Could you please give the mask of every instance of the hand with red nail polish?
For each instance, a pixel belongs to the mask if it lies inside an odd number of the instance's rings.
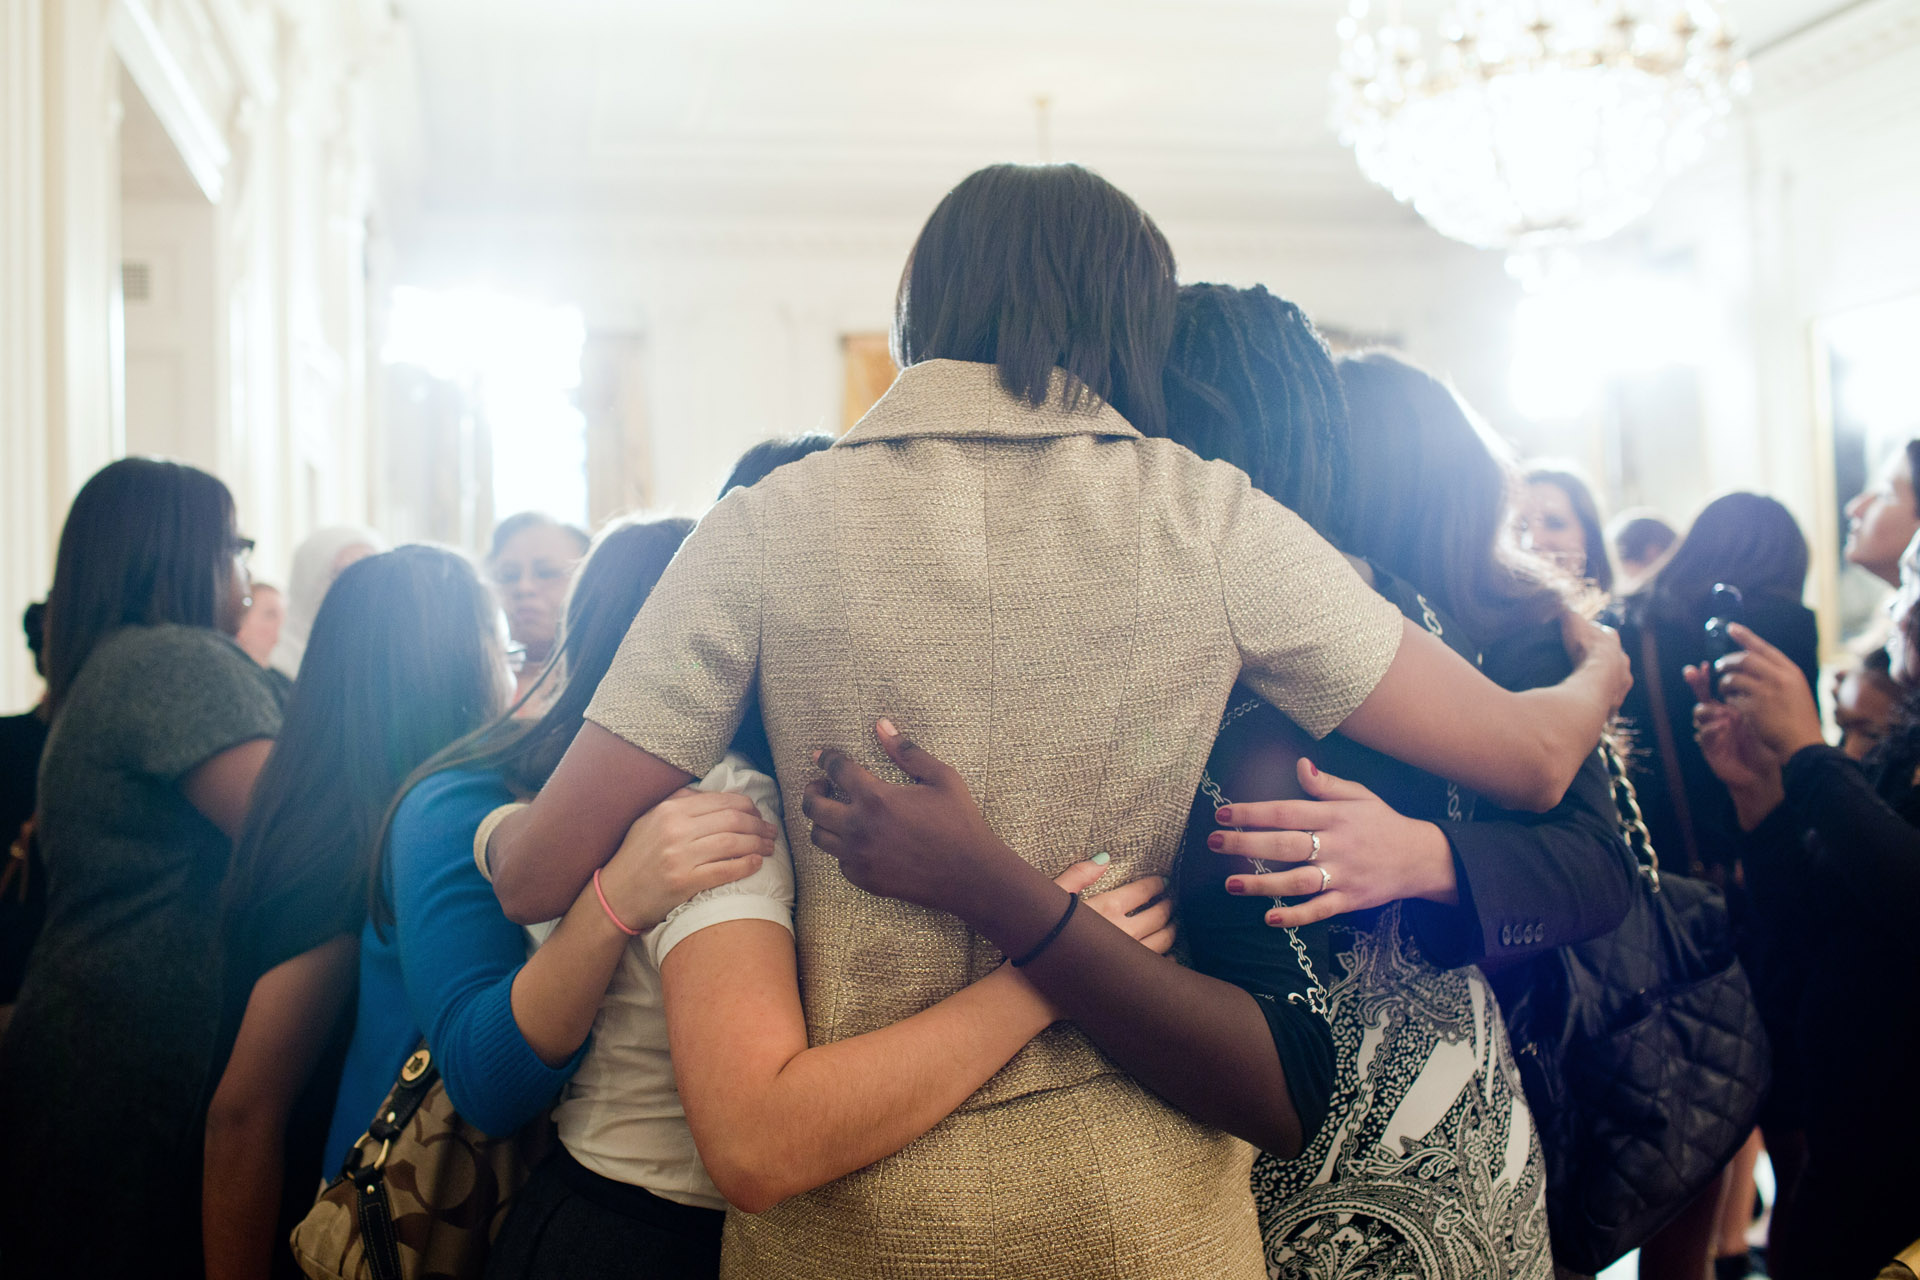
[[[1228,893],[1283,898],[1291,903],[1268,913],[1268,924],[1297,927],[1404,898],[1423,898],[1452,905],[1459,900],[1451,847],[1438,825],[1403,816],[1365,787],[1319,770],[1308,758],[1299,759],[1296,776],[1309,799],[1242,802],[1232,806],[1235,830],[1211,833],[1207,847],[1218,853],[1285,867],[1267,872],[1228,878]]]

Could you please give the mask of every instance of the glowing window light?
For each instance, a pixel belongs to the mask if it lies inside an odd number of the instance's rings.
[[[401,286],[393,291],[384,362],[417,365],[435,377],[465,386],[489,432],[492,456],[493,509],[498,517],[533,509],[582,525],[588,520],[585,419],[568,394],[578,388],[585,329],[580,310],[474,289],[435,291]]]
[[[1514,408],[1529,418],[1544,421],[1575,419],[1587,412],[1608,380],[1623,375],[1703,363],[1711,356],[1718,324],[1703,293],[1682,282],[1651,277],[1627,276],[1604,280],[1574,280],[1524,297],[1517,306],[1509,389]]]

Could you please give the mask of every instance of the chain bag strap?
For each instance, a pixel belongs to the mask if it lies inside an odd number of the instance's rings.
[[[1304,1004],[1321,1017],[1330,1021],[1328,991],[1318,975],[1304,942],[1295,927],[1287,926],[1285,930],[1298,965],[1309,983],[1306,993],[1292,992],[1287,997],[1289,1003]],[[1200,787],[1217,810],[1231,803],[1208,771],[1203,769]],[[1259,699],[1249,699],[1229,709],[1222,718],[1221,731],[1245,714],[1263,705]],[[1264,859],[1250,858],[1249,862],[1258,874],[1269,874],[1275,869]],[[1275,896],[1270,899],[1276,908],[1289,905],[1283,897]],[[1230,830],[1240,831],[1245,829],[1235,827]]]
[[[1285,930],[1298,965],[1310,984],[1306,993],[1289,993],[1288,1002],[1305,1004],[1314,1012],[1330,1021],[1328,990],[1317,973],[1306,946],[1297,929],[1289,926]],[[1471,821],[1475,799],[1455,782],[1447,781],[1447,820],[1457,823]],[[1444,627],[1437,613],[1423,594],[1415,593],[1424,626],[1437,638],[1445,639]],[[1247,699],[1231,707],[1223,714],[1218,733],[1222,733],[1235,722],[1265,704],[1259,699]],[[1228,806],[1231,802],[1208,771],[1203,769],[1200,786],[1208,799],[1216,808]],[[1270,874],[1275,869],[1266,860],[1250,858],[1249,862],[1258,874]],[[1283,897],[1276,896],[1269,899],[1276,908],[1289,905]]]

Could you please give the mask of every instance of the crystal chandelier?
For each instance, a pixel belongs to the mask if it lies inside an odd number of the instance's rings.
[[[1444,235],[1482,247],[1529,251],[1605,238],[1645,212],[1669,178],[1696,160],[1747,79],[1718,0],[1453,0],[1442,13],[1431,45],[1402,15],[1395,0],[1380,14],[1377,0],[1351,0],[1339,26],[1341,57],[1335,80],[1334,124],[1368,178],[1392,192]]]

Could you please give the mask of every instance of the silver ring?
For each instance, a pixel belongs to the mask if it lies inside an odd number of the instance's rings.
[[[1325,892],[1330,885],[1331,879],[1330,874],[1324,866],[1320,866],[1315,868],[1320,874],[1322,878],[1322,882],[1320,888],[1317,892]]]
[[[1315,832],[1309,832],[1310,840],[1310,850],[1308,861],[1312,862],[1318,859],[1321,849],[1321,843],[1319,833]]]

